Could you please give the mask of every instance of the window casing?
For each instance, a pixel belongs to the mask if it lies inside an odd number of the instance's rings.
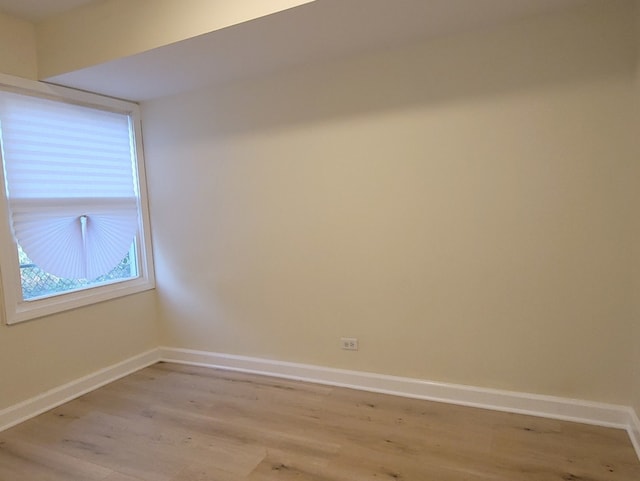
[[[120,172],[110,172],[110,160],[101,160],[100,155],[91,160],[93,141],[100,142],[106,134],[100,131],[95,135],[83,128],[78,128],[77,140],[88,145],[89,160],[83,159],[88,167],[87,187],[82,185],[82,172],[79,181],[63,168],[49,177],[46,169],[34,174],[1,169],[0,220],[0,271],[2,283],[5,322],[11,324],[154,288],[153,266],[149,232],[144,161],[142,152],[139,109],[136,104],[51,85],[0,75],[0,97],[33,99],[35,104],[45,104],[112,118],[122,123],[128,137],[133,160],[130,172],[120,166]],[[38,244],[40,238],[48,240],[50,233],[40,225],[40,216],[52,225],[49,231],[68,221],[71,229],[68,245],[81,244],[85,258],[80,267],[72,262],[59,262],[54,258],[45,259]],[[71,274],[69,279],[52,278],[59,283],[49,291],[29,290],[22,281],[28,269],[39,269],[27,259],[30,249],[46,264]],[[34,191],[38,194],[40,182],[47,193],[38,199],[18,198],[22,183],[28,186],[29,182],[36,185]],[[111,191],[110,183],[102,177],[131,176],[133,184],[122,193],[122,181]],[[110,252],[113,239],[122,230],[126,231],[115,251]],[[20,155],[8,152],[0,165],[20,159]],[[0,107],[0,136],[10,128],[3,124],[3,111]],[[64,186],[67,181],[69,185],[60,189],[60,195],[56,194],[56,186]],[[23,253],[18,241],[29,245]],[[114,272],[104,272],[105,266],[113,266]],[[19,144],[19,136],[12,139],[11,145]],[[96,162],[105,164],[90,172]],[[110,257],[106,264],[97,258]],[[34,271],[41,281],[42,271]],[[70,255],[63,249],[59,252],[64,256]],[[73,193],[76,184],[79,192]]]

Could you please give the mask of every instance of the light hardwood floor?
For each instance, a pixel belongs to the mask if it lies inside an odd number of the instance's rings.
[[[218,370],[160,363],[113,383],[0,434],[0,481],[193,481],[338,480],[531,481],[640,481],[640,465],[625,431],[484,410]]]

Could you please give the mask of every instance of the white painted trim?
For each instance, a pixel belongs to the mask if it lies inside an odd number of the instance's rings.
[[[637,413],[631,408],[629,408],[630,416],[630,421],[627,430],[631,441],[634,447],[639,459],[640,459],[640,420]]]
[[[640,460],[640,420],[631,407],[557,397],[427,381],[418,379],[355,371],[227,354],[166,347],[161,347],[143,353],[51,390],[0,411],[0,432],[116,380],[160,361],[224,369],[336,386],[413,398],[556,419],[622,429],[626,430]]]
[[[17,244],[11,229],[11,215],[8,200],[4,192],[4,187],[0,190],[0,258],[3,268],[0,272],[4,296],[4,311],[0,316],[8,326],[68,310],[153,289],[155,285],[146,181],[139,105],[135,103],[31,80],[0,74],[0,93],[4,91],[15,92],[31,96],[41,97],[130,115],[136,157],[135,168],[135,176],[137,181],[139,222],[136,238],[138,269],[138,276],[130,279],[120,280],[36,299],[23,300],[20,282],[20,270],[17,255]],[[4,186],[6,180],[0,167],[0,185]]]
[[[125,376],[160,361],[159,349],[153,349],[68,383],[45,392],[39,395],[7,408],[0,410],[0,432],[96,389]]]
[[[433,401],[569,421],[614,428],[625,429],[628,433],[640,459],[640,422],[632,409],[626,406],[592,402],[582,400],[445,383],[426,381],[418,379],[339,369],[235,355],[175,348],[160,347],[161,361],[225,369],[290,379]]]

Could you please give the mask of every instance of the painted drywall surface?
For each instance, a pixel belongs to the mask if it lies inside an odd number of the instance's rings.
[[[314,0],[244,0],[240,2],[232,0],[183,0],[179,2],[172,0],[108,0],[83,6],[62,14],[45,19],[37,24],[39,78],[46,78],[156,48],[304,4]]]
[[[75,380],[156,347],[158,343],[156,323],[155,291],[142,293],[11,326],[0,325],[0,381],[0,409],[10,406],[68,382]]]
[[[37,79],[36,37],[34,25],[30,23],[10,16],[0,12],[0,72],[25,78],[33,79]]]
[[[529,21],[491,32],[453,38],[335,64],[311,67],[224,88],[215,87],[143,104],[144,132],[149,177],[162,341],[168,345],[475,385],[627,404],[631,403],[632,302],[630,254],[631,238],[628,171],[635,158],[632,145],[634,46],[630,2],[603,2],[596,8]],[[340,351],[340,336],[359,337],[359,352]]]
[[[158,346],[155,291],[144,293],[106,302],[11,326],[0,324],[0,410],[30,398],[51,389]],[[35,32],[31,24],[0,14],[0,72],[21,77],[36,79]]]
[[[632,375],[632,386],[634,390],[634,409],[640,419],[640,217],[638,214],[638,206],[640,206],[640,189],[637,188],[633,190],[635,196],[631,199],[631,203],[635,208],[635,215],[633,219],[633,225],[636,227],[634,241],[634,264],[635,268],[634,283],[634,288],[636,304],[636,309],[634,319],[634,326],[635,330],[634,341],[634,352],[635,356],[632,361],[634,367]],[[636,30],[635,34],[636,44],[636,75],[635,79],[636,89],[635,105],[636,109],[636,115],[634,129],[636,136],[637,148],[637,153],[633,164],[634,168],[628,176],[636,182],[640,179],[640,0],[637,0],[635,13],[636,23]]]
[[[155,290],[106,302],[11,326],[0,323],[0,410],[56,387],[141,353],[158,345]],[[0,72],[32,79],[36,77],[35,33],[31,24],[0,14]],[[0,312],[4,312],[2,290],[0,285]]]

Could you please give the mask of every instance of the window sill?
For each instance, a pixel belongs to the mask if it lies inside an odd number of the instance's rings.
[[[40,299],[20,302],[12,309],[10,305],[5,306],[6,324],[11,325],[82,307],[150,290],[155,288],[154,282],[144,278],[139,278],[131,280],[104,285],[61,294]]]

